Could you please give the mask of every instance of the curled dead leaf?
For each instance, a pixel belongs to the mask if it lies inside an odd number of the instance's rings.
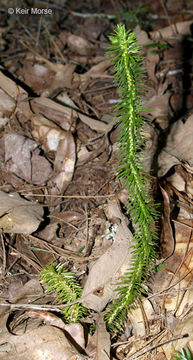
[[[94,359],[97,360],[106,360],[110,359],[110,346],[111,348],[110,336],[106,329],[105,323],[104,321],[103,314],[99,314],[97,315],[96,324],[96,330],[93,336],[89,338],[87,349],[88,353],[93,356],[94,354]]]
[[[79,36],[73,34],[69,34],[67,37],[67,44],[68,46],[71,50],[72,51],[80,55],[83,55],[88,56],[92,54],[93,47],[91,43],[86,39]]]
[[[19,177],[25,180],[30,183],[41,184],[43,185],[48,179],[50,177],[52,170],[51,165],[46,158],[40,155],[40,150],[36,148],[40,145],[36,142],[22,135],[15,133],[9,133],[4,135],[5,154],[6,170],[15,174]],[[37,151],[34,153],[35,149]]]
[[[70,131],[68,130],[74,131],[75,129],[75,123],[77,118],[77,114],[75,110],[66,105],[62,104],[62,105],[48,98],[42,97],[38,98],[36,98],[31,101],[32,110],[38,115],[39,113],[43,114],[46,118],[51,120],[58,125],[64,130]],[[74,105],[70,102],[70,106]]]
[[[9,233],[17,233],[30,234],[35,231],[38,227],[42,219],[43,214],[43,210],[42,206],[36,203],[28,201],[22,198],[16,193],[10,193],[10,194],[0,191],[0,227],[4,232]]]
[[[186,35],[190,34],[191,36],[191,29],[192,21],[182,21],[184,22],[179,22],[155,31],[151,32],[150,33],[151,38],[154,40],[164,39],[168,39],[170,37],[172,38],[173,36]]]
[[[66,134],[64,138],[60,140],[57,150],[55,159],[54,164],[54,174],[52,178],[49,183],[52,189],[52,193],[63,193],[63,192],[66,188],[70,182],[72,178],[74,170],[76,154],[75,153],[75,146],[74,139],[71,133],[70,132],[66,132]]]

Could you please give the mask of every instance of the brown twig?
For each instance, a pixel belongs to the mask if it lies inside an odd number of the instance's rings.
[[[128,355],[125,359],[133,360],[136,359],[141,356],[148,352],[149,352],[157,348],[173,341],[175,341],[189,336],[188,334],[184,334],[182,335],[177,335],[173,337],[169,338],[171,339],[164,340],[161,342],[157,344],[155,344],[144,349],[140,351],[140,350],[136,352],[132,355],[128,354]]]
[[[31,193],[19,192],[24,196],[32,196],[43,197],[41,196],[48,197],[58,198],[73,199],[81,199],[98,198],[110,198],[115,196],[114,194],[104,195],[56,195],[48,194],[44,195],[44,194]]]

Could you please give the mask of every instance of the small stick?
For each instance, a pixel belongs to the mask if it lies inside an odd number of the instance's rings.
[[[157,344],[155,344],[146,348],[141,351],[137,351],[136,353],[132,355],[128,354],[128,355],[125,359],[133,360],[139,357],[140,356],[144,355],[144,354],[153,350],[157,348],[173,341],[175,341],[189,336],[188,334],[184,334],[182,335],[178,335],[166,340],[164,340],[161,342]]]
[[[98,198],[109,198],[114,196],[114,194],[104,195],[73,195],[59,195],[45,194],[47,195],[41,194],[31,193],[26,193],[22,192],[21,195],[26,196],[33,196],[42,197],[42,196],[46,197],[61,198],[72,199],[70,198],[81,199]]]

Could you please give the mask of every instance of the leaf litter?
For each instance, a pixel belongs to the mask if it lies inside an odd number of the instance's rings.
[[[122,208],[128,196],[116,179],[118,153],[116,120],[113,115],[113,105],[119,100],[111,71],[111,63],[104,50],[108,35],[113,31],[113,23],[107,18],[81,18],[73,1],[66,10],[65,27],[61,26],[61,14],[56,9],[56,16],[48,19],[37,17],[40,28],[39,36],[33,17],[12,16],[6,15],[2,22],[1,41],[3,66],[0,73],[0,122],[1,126],[0,147],[1,175],[0,208],[1,245],[1,313],[0,358],[7,359],[106,359],[112,356],[117,359],[158,356],[171,357],[173,351],[187,345],[193,349],[191,327],[192,317],[192,114],[191,65],[192,54],[187,52],[192,40],[191,26],[192,22],[189,11],[180,15],[171,12],[170,1],[164,9],[158,2],[152,4],[155,14],[165,14],[152,21],[150,9],[146,21],[151,23],[150,32],[140,17],[137,25],[130,23],[143,47],[147,75],[145,108],[152,110],[146,113],[152,122],[145,130],[147,141],[145,151],[145,160],[148,169],[154,168],[154,175],[159,177],[162,194],[157,193],[163,206],[158,269],[148,283],[149,295],[128,317],[125,327],[125,332],[117,342],[106,331],[103,319],[103,312],[110,301],[116,296],[115,283],[129,266],[132,235],[128,218],[124,214]],[[90,316],[83,320],[85,330],[95,319],[96,329],[94,336],[89,335],[86,343],[86,335],[81,324],[63,324],[54,296],[45,294],[39,280],[39,272],[48,262],[62,261],[69,270],[74,272],[83,286],[82,302],[92,310]],[[127,6],[118,1],[113,6],[103,5],[92,5],[95,13],[114,13],[117,22],[122,9],[127,12]],[[90,9],[86,1],[85,5],[90,15]],[[189,338],[183,337],[188,332]]]

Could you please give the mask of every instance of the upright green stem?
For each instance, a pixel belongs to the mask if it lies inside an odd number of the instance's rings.
[[[120,94],[120,98],[116,110],[120,119],[119,123],[121,127],[119,139],[120,154],[119,173],[118,178],[123,179],[123,184],[128,187],[129,200],[126,206],[127,210],[135,226],[135,230],[133,238],[134,242],[134,246],[130,268],[124,275],[122,279],[118,284],[117,290],[120,296],[113,304],[107,312],[105,316],[107,327],[111,330],[115,329],[120,330],[126,314],[127,309],[132,309],[144,291],[144,281],[148,276],[150,267],[156,256],[155,249],[154,240],[157,236],[155,221],[157,214],[149,191],[150,187],[149,179],[146,175],[140,157],[140,153],[144,144],[144,139],[141,131],[145,120],[141,117],[142,107],[141,92],[140,85],[143,79],[143,59],[140,52],[140,48],[137,43],[134,33],[125,30],[124,26],[118,25],[114,33],[110,38],[112,44],[108,52],[115,54],[113,61],[115,77]]]

